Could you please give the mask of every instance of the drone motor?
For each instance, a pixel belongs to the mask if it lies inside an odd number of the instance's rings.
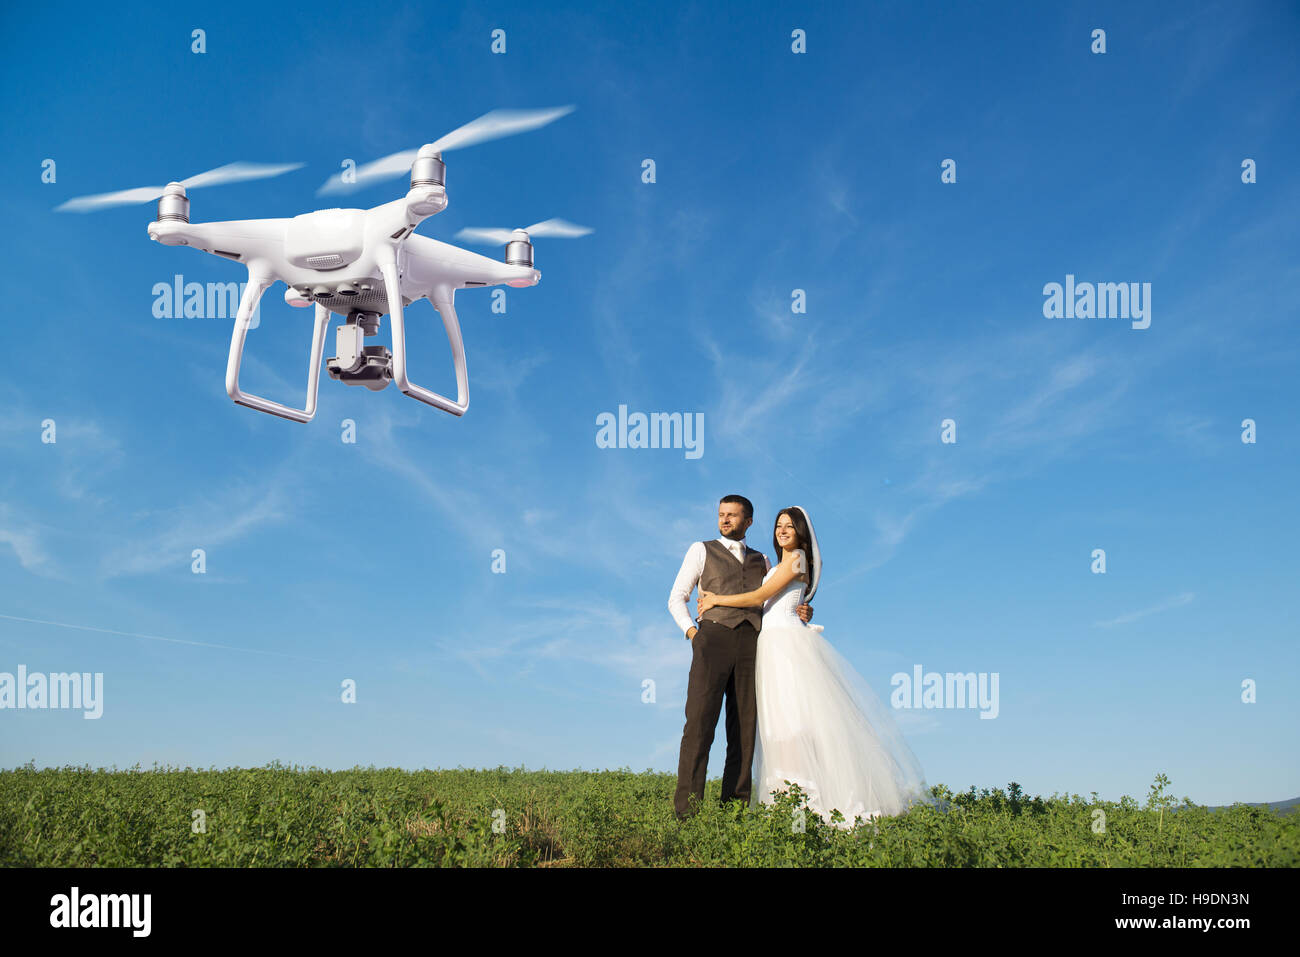
[[[512,239],[506,246],[505,261],[508,265],[517,265],[531,268],[534,264],[533,255],[533,247],[529,239],[528,233],[521,229],[513,230]]]
[[[184,186],[178,182],[174,182],[167,185],[158,201],[158,209],[157,222],[176,221],[189,224],[190,202],[186,195]]]
[[[421,148],[416,158],[411,165],[410,188],[415,189],[422,186],[438,186],[445,187],[445,166],[440,151],[431,150],[427,145]]]

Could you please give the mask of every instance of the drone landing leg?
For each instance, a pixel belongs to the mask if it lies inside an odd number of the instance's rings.
[[[227,393],[236,404],[299,422],[309,422],[315,415],[324,339],[331,313],[321,304],[316,305],[315,325],[309,363],[306,405],[303,409],[293,408],[241,391],[238,382],[245,340],[253,312],[271,281],[251,276],[240,303],[233,331],[226,378]]]
[[[457,316],[452,303],[453,293],[450,289],[440,289],[435,292],[433,302],[442,319],[452,350],[457,382],[458,398],[454,401],[411,382],[407,374],[403,306],[395,262],[380,262],[380,268],[385,282],[392,325],[392,373],[394,381],[402,393],[457,416],[464,415],[469,403],[467,371],[464,348]]]

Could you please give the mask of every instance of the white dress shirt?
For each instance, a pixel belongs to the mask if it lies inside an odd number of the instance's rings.
[[[668,601],[668,608],[672,616],[684,635],[692,628],[697,627],[697,623],[690,616],[687,605],[692,593],[698,585],[703,573],[707,553],[703,542],[695,542],[689,549],[674,583]],[[720,537],[716,540],[725,547],[739,560],[743,563],[745,552],[744,542]],[[765,573],[771,569],[770,561],[764,553]]]

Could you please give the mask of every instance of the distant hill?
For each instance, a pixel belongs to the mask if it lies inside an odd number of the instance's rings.
[[[1300,797],[1287,800],[1275,802],[1238,802],[1247,806],[1271,808],[1281,814],[1288,814],[1293,812],[1300,804]],[[1211,811],[1216,811],[1223,810],[1232,805],[1226,806],[1214,806],[1207,808]]]
[[[1274,802],[1237,802],[1245,806],[1270,808],[1281,815],[1285,815],[1295,812],[1300,805],[1300,797]],[[946,812],[953,806],[951,801],[940,799],[935,803],[938,810]],[[1225,810],[1234,805],[1223,805],[1219,806],[1209,806],[1205,809],[1213,812]],[[1178,811],[1180,807],[1176,806],[1169,809],[1171,811]]]

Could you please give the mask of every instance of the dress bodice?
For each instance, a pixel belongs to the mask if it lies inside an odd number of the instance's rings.
[[[807,584],[795,578],[782,592],[767,601],[765,605],[763,619],[765,623],[777,622],[797,624],[802,627],[804,623],[798,618],[797,611]],[[775,565],[764,577],[765,582],[777,570]]]

